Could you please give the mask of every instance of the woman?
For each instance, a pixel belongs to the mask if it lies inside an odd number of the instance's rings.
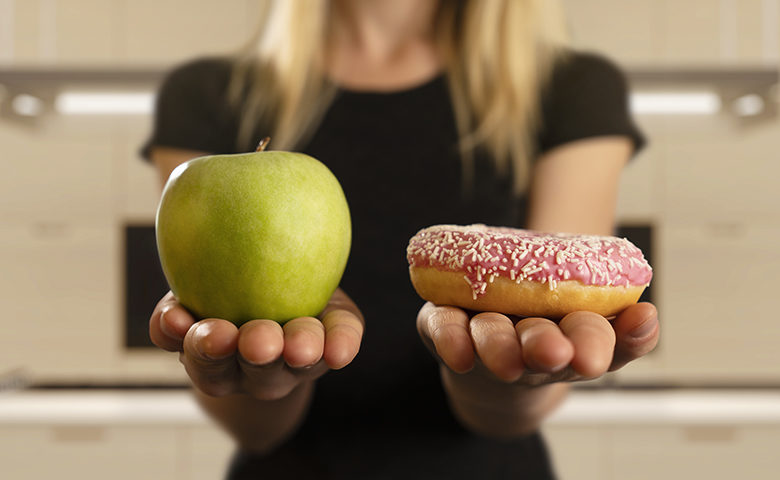
[[[258,474],[296,478],[549,478],[553,475],[537,428],[566,395],[568,381],[597,377],[651,351],[659,337],[655,307],[645,303],[628,308],[611,322],[591,312],[574,312],[559,323],[537,317],[514,322],[498,312],[476,313],[422,303],[410,286],[405,259],[406,242],[419,228],[438,223],[511,225],[540,230],[608,234],[612,231],[618,179],[622,167],[643,141],[627,115],[625,85],[619,72],[601,58],[566,51],[560,14],[549,1],[333,0],[332,2],[272,1],[264,10],[264,23],[248,48],[235,58],[198,60],[177,69],[167,79],[159,97],[154,135],[144,150],[165,180],[176,165],[202,154],[250,151],[258,139],[270,134],[273,149],[303,151],[326,163],[340,180],[350,203],[353,222],[353,249],[342,284],[319,319],[294,319],[282,326],[262,318],[237,327],[221,318],[197,321],[168,294],[151,314],[150,336],[159,347],[179,353],[202,406],[235,437],[240,448],[230,471],[233,479]]]

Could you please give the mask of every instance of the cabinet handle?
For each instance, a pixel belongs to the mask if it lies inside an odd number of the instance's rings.
[[[69,235],[70,231],[69,224],[62,222],[40,222],[32,225],[31,227],[32,235],[37,238],[46,239],[56,239],[63,238]]]
[[[712,222],[707,224],[706,229],[706,233],[712,236],[727,239],[734,239],[744,237],[748,231],[748,227],[745,223],[737,222]]]
[[[105,427],[95,426],[59,426],[52,428],[52,436],[55,442],[62,443],[92,443],[103,442],[106,436]]]
[[[691,443],[731,443],[735,441],[737,432],[737,428],[730,426],[691,426],[684,429],[684,436],[686,440]]]

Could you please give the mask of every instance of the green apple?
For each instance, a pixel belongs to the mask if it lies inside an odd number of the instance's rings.
[[[239,325],[251,319],[271,319],[281,323],[300,316],[315,316],[321,312],[340,281],[348,258],[351,242],[351,224],[348,206],[340,184],[328,168],[316,159],[300,153],[277,151],[259,151],[245,154],[207,156],[190,160],[175,169],[165,185],[156,217],[156,234],[158,250],[164,274],[179,302],[199,318],[224,318]]]

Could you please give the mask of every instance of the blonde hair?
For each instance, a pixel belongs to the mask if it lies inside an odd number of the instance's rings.
[[[562,57],[568,37],[560,4],[554,0],[441,0],[436,20],[437,41],[446,66],[463,161],[464,179],[472,176],[474,150],[481,147],[491,154],[501,172],[511,170],[516,191],[524,190],[529,177],[534,134],[539,129],[540,97],[555,62]],[[336,88],[325,77],[325,41],[331,8],[326,0],[268,0],[262,9],[261,27],[239,54],[231,87],[231,99],[242,102],[241,142],[246,144],[261,119],[271,119],[274,149],[292,150],[300,146],[316,127],[333,98]]]

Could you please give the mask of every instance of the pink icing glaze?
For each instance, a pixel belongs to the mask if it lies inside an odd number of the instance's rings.
[[[465,281],[470,285],[475,297],[485,293],[488,286],[497,275],[515,281],[530,280],[548,284],[553,291],[560,281],[575,280],[587,285],[608,286],[647,286],[652,279],[652,269],[639,249],[626,239],[614,237],[559,234],[543,234],[534,231],[481,225],[460,226],[452,225],[438,225],[421,230],[410,240],[406,255],[411,267],[432,267],[444,271],[463,272]]]

